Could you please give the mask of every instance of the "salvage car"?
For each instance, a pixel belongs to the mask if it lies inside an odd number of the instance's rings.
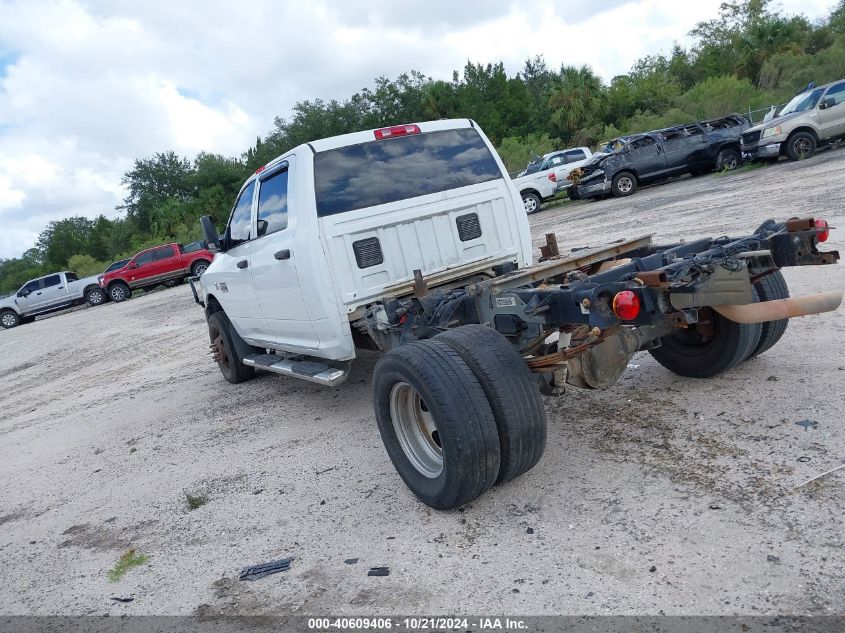
[[[741,138],[741,145],[744,155],[751,160],[776,160],[781,156],[785,156],[794,161],[813,157],[818,147],[845,137],[845,79],[822,86],[809,88],[797,95],[781,109],[777,116],[744,132]]]
[[[172,286],[182,282],[187,275],[199,276],[204,272],[213,258],[213,254],[203,248],[187,252],[177,242],[140,251],[123,267],[101,275],[98,279],[101,288],[105,290],[112,301],[121,302],[131,297],[133,290],[147,288],[159,285]]]
[[[549,153],[541,157],[537,157],[528,164],[527,168],[516,176],[513,181],[520,193],[526,213],[530,214],[540,210],[543,201],[551,199],[558,193],[572,186],[568,176],[572,170],[586,163],[592,156],[591,150],[586,147],[578,147]]]
[[[27,282],[13,296],[0,300],[0,325],[7,329],[34,321],[36,316],[50,313],[87,302],[91,306],[101,305],[107,298],[100,287],[96,275],[81,279],[74,273],[69,271],[50,274]]]
[[[205,309],[211,352],[224,379],[237,385],[263,370],[330,387],[345,381],[359,349],[382,351],[373,371],[372,388],[376,421],[388,455],[402,480],[421,501],[436,509],[458,508],[496,484],[513,480],[537,465],[546,446],[546,419],[540,392],[561,395],[564,385],[607,390],[621,377],[634,353],[645,349],[675,374],[700,378],[718,375],[772,348],[784,333],[788,318],[837,309],[843,296],[840,291],[790,298],[780,267],[836,263],[839,253],[818,251],[831,230],[823,219],[769,220],[748,234],[656,244],[646,235],[562,253],[551,235],[534,264],[529,226],[520,195],[487,137],[472,120],[442,120],[382,128],[318,140],[296,147],[256,171],[240,189],[221,240],[209,216],[201,218],[207,244],[217,254],[203,276],[189,280],[196,301]]]
[[[606,144],[585,164],[570,174],[573,185],[569,190],[569,198],[574,199],[594,198],[611,194],[618,197],[632,195],[640,185],[688,173],[695,175],[715,170],[733,170],[741,164],[740,134],[750,126],[748,120],[740,114],[614,139]]]

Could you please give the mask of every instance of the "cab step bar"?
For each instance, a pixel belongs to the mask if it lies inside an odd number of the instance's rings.
[[[243,364],[268,371],[327,386],[337,386],[345,381],[349,373],[349,368],[334,367],[316,360],[298,359],[288,359],[272,354],[256,354],[248,356],[243,359]]]

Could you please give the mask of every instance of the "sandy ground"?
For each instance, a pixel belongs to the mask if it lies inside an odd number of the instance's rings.
[[[403,614],[507,613],[512,614],[825,614],[845,609],[845,470],[797,490],[794,486],[845,461],[845,341],[845,311],[793,321],[778,347],[719,378],[703,381],[675,377],[641,353],[616,387],[603,393],[571,389],[563,398],[546,400],[550,435],[545,457],[533,471],[456,512],[434,512],[416,501],[395,473],[380,442],[369,396],[374,355],[362,355],[348,383],[335,391],[268,374],[238,387],[224,382],[208,354],[204,316],[185,286],[119,303],[69,313],[0,333],[0,612],[7,614],[214,614],[218,613]],[[644,189],[629,199],[572,203],[531,216],[535,238],[555,229],[564,248],[656,231],[658,239],[749,232],[767,217],[817,214],[845,227],[845,150],[834,150],[801,164],[785,164],[723,177],[712,175]],[[845,286],[843,266],[786,270],[794,294]],[[291,570],[251,583],[236,580],[241,567],[287,556],[295,557]],[[129,547],[150,558],[114,584],[105,575]],[[185,493],[208,498],[207,504],[189,511]],[[829,247],[844,249],[845,231],[833,232]],[[389,566],[388,577],[367,577],[372,566]],[[134,597],[132,603],[116,603],[111,597]]]

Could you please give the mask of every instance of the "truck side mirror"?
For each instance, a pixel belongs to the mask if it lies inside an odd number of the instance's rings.
[[[832,97],[825,97],[827,98],[823,99],[819,106],[819,109],[826,109],[834,106],[835,104],[835,99]]]
[[[257,236],[260,237],[266,234],[267,229],[269,224],[267,220],[261,219],[257,221]]]
[[[224,252],[218,233],[210,216],[206,215],[200,218],[200,222],[202,227],[207,250],[211,252]]]
[[[30,292],[30,291],[26,289],[22,289],[17,293],[17,297],[25,298],[25,297],[29,296]]]
[[[128,264],[128,268],[133,269],[135,269],[139,267],[139,263],[133,261]]]

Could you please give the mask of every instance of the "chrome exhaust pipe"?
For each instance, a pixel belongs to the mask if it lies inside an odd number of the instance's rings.
[[[741,323],[750,324],[791,318],[833,311],[839,307],[843,298],[843,291],[828,291],[816,294],[769,301],[742,305],[717,305],[712,308],[730,320]]]

